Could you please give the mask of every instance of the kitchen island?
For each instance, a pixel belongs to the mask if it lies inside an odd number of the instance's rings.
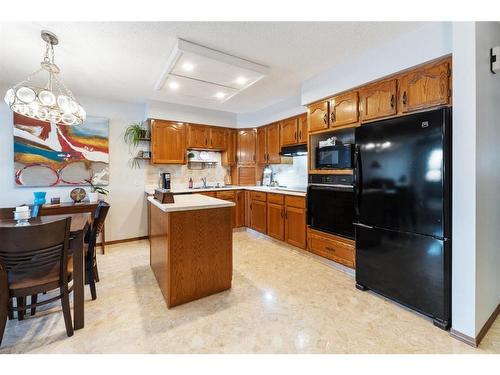
[[[163,204],[152,197],[148,197],[150,234],[150,264],[166,302],[169,308],[217,293],[231,288],[232,276],[232,239],[231,208],[235,203],[197,194],[175,196],[175,202],[170,204]]]

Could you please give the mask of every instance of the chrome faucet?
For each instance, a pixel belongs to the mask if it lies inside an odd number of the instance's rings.
[[[207,188],[207,179],[208,178],[205,177],[201,178],[201,179],[203,183],[203,188]]]

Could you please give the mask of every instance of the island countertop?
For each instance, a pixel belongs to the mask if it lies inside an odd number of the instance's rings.
[[[160,209],[165,212],[170,212],[187,211],[207,209],[229,207],[235,206],[234,202],[227,201],[199,194],[190,194],[188,195],[175,195],[174,199],[174,203],[163,204],[158,201],[151,196],[147,198],[150,202]]]

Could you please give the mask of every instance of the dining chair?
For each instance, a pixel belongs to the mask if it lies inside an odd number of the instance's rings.
[[[4,281],[4,289],[0,291],[2,295],[8,294],[8,306],[6,315],[2,306],[0,318],[0,344],[2,339],[8,314],[18,313],[18,320],[22,319],[26,311],[61,299],[62,309],[67,335],[73,336],[73,328],[69,300],[69,294],[72,290],[69,285],[73,275],[73,260],[69,253],[69,244],[71,217],[48,223],[33,223],[29,226],[15,227],[0,227],[0,263],[6,275],[6,284]],[[55,296],[40,302],[36,300],[27,305],[27,297],[59,289],[59,293]],[[15,308],[12,302],[15,297],[17,303]]]
[[[103,228],[106,217],[110,207],[110,205],[104,201],[100,201],[96,209],[93,222],[84,244],[85,248],[86,282],[90,288],[92,300],[97,299],[95,283],[99,281],[96,252],[96,245],[97,239]]]

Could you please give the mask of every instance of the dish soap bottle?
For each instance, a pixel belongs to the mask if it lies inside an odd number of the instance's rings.
[[[192,189],[193,187],[193,181],[191,177],[189,180],[189,186],[188,184],[189,189]]]

